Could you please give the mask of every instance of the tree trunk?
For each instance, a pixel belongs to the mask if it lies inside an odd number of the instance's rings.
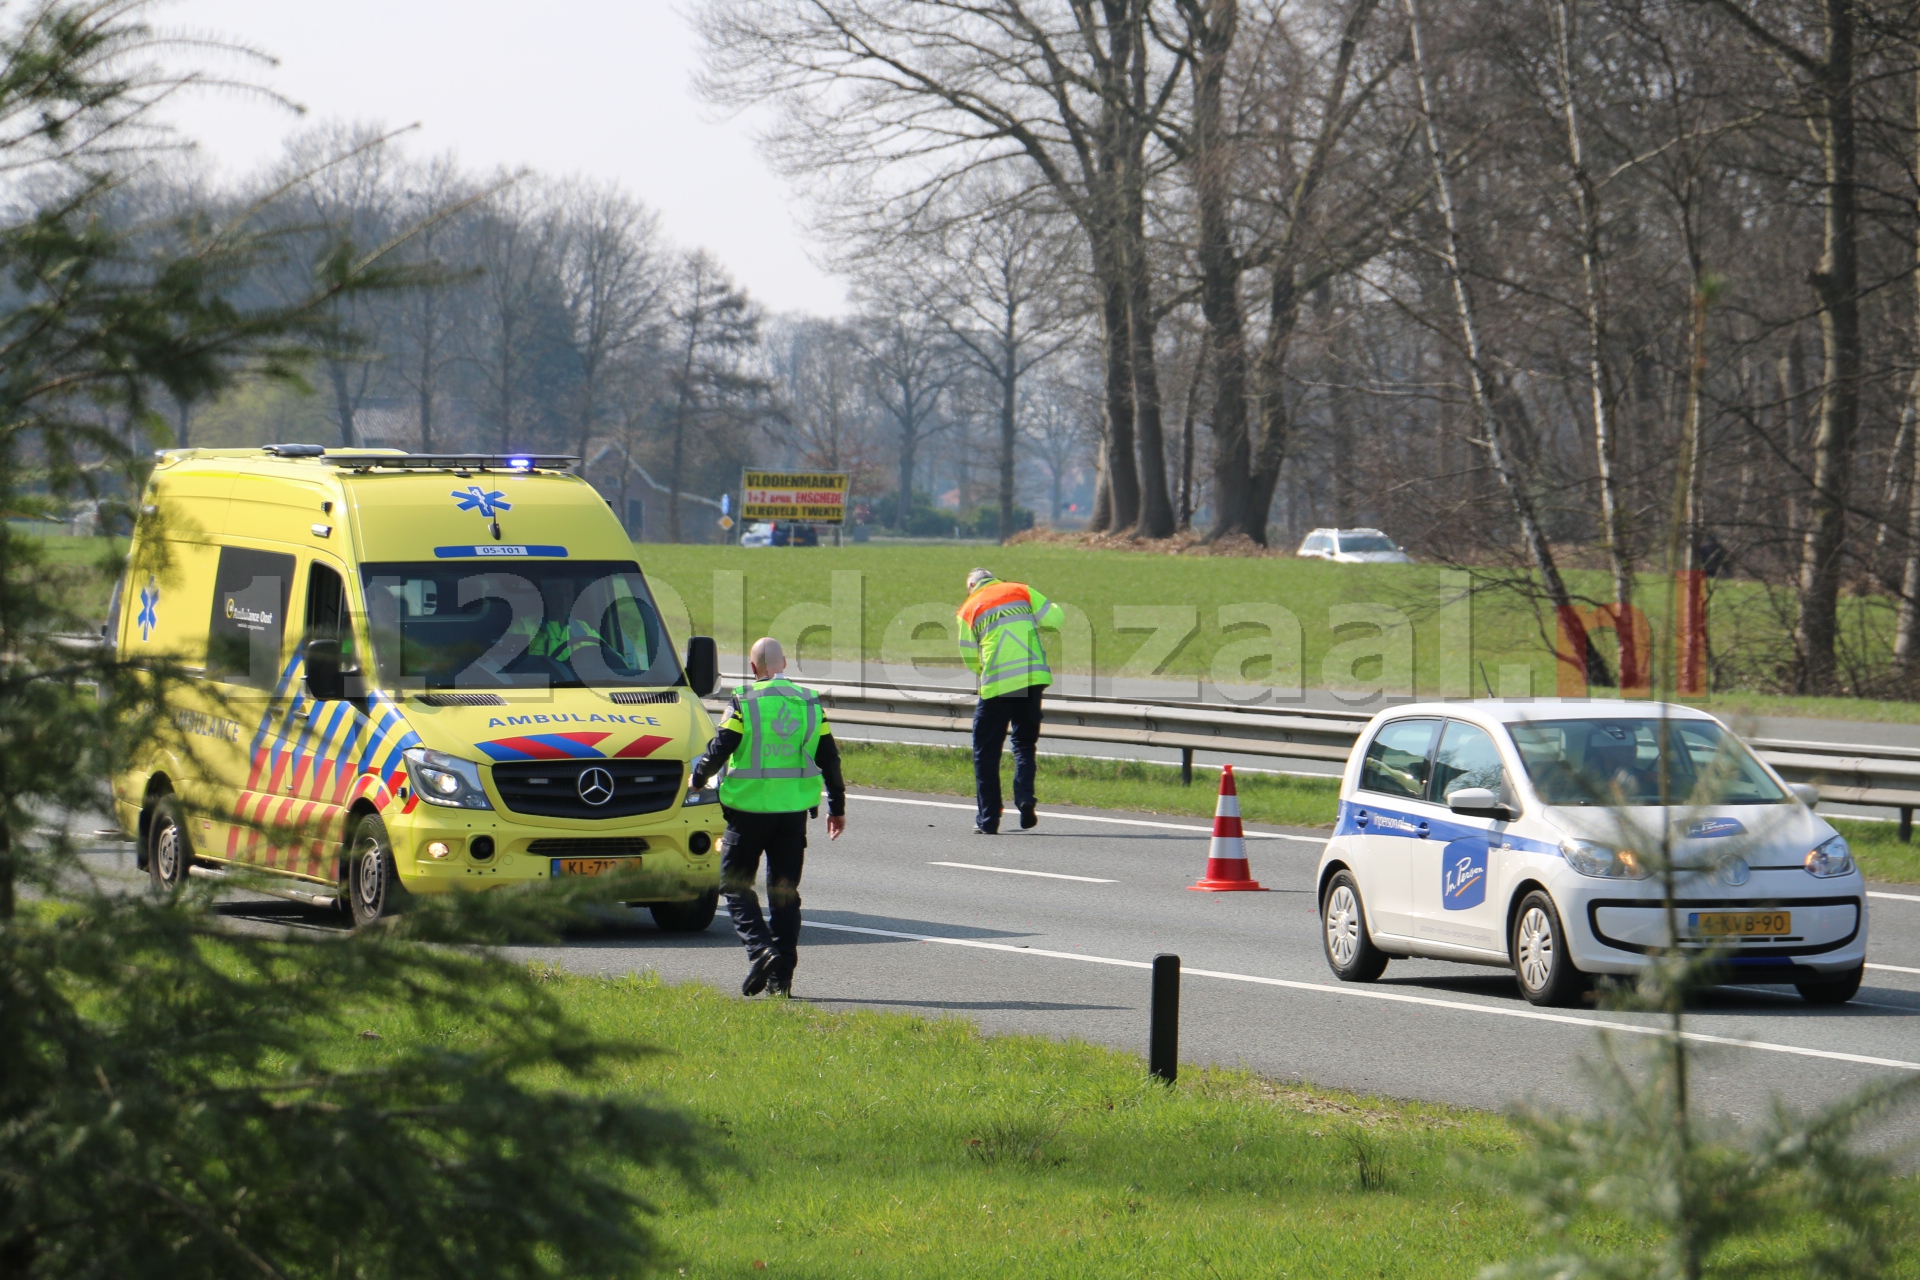
[[[1920,438],[1916,438],[1911,457],[1905,526],[1906,550],[1900,586],[1893,655],[1900,677],[1910,687],[1920,673],[1920,635],[1916,635],[1920,621]],[[1909,386],[1909,399],[1915,413],[1920,415],[1920,373],[1916,373]],[[1916,274],[1916,284],[1920,286],[1920,274]]]
[[[349,449],[358,447],[358,442],[352,395],[349,389],[347,372],[343,363],[336,360],[327,360],[326,365],[336,402],[336,416],[340,429],[342,446]]]
[[[999,538],[1004,543],[1014,532],[1015,460],[1016,430],[1016,350],[1010,324],[1006,339],[1007,366],[1000,381],[1001,395],[999,418],[999,465],[998,469],[999,507]]]
[[[1155,345],[1157,329],[1152,300],[1151,273],[1144,230],[1143,200],[1137,199],[1131,215],[1128,240],[1130,353],[1133,378],[1140,503],[1136,532],[1145,538],[1166,538],[1174,532],[1174,519],[1167,477],[1162,407],[1158,381]]]
[[[1837,605],[1846,537],[1846,516],[1860,403],[1861,345],[1857,245],[1858,229],[1857,152],[1854,89],[1855,0],[1825,0],[1826,51],[1818,81],[1825,185],[1822,260],[1811,278],[1819,303],[1824,363],[1820,418],[1814,441],[1813,491],[1799,574],[1799,614],[1794,638],[1801,665],[1799,692],[1824,693],[1834,688],[1836,667]]]
[[[1626,544],[1616,470],[1617,446],[1612,418],[1610,382],[1606,362],[1609,310],[1601,259],[1602,249],[1597,187],[1588,171],[1574,85],[1572,57],[1573,0],[1553,0],[1548,9],[1554,30],[1565,135],[1581,242],[1582,281],[1586,304],[1587,355],[1591,417],[1600,494],[1601,535],[1608,556],[1618,617],[1624,616],[1634,590],[1631,560]]]
[[[1489,457],[1509,499],[1527,549],[1562,628],[1570,634],[1585,635],[1524,481],[1506,444],[1485,370],[1477,315],[1461,264],[1462,244],[1452,190],[1434,116],[1430,80],[1426,66],[1417,0],[1402,0],[1409,20],[1409,37],[1425,137],[1446,238],[1445,252],[1441,255],[1451,286],[1464,347],[1471,391]],[[1613,682],[1602,657],[1592,644],[1584,644],[1586,684],[1609,687]]]
[[[1188,29],[1196,51],[1191,161],[1199,235],[1200,301],[1207,327],[1206,348],[1212,359],[1213,397],[1210,427],[1214,437],[1213,525],[1207,537],[1210,541],[1248,529],[1256,499],[1249,422],[1249,374],[1240,286],[1244,268],[1234,245],[1231,202],[1232,168],[1223,103],[1223,88],[1238,19],[1237,0],[1220,0],[1209,8],[1196,2],[1186,7]],[[1258,519],[1264,533],[1264,506]]]
[[[1191,530],[1194,507],[1193,496],[1195,429],[1200,390],[1206,375],[1210,348],[1209,331],[1203,331],[1193,367],[1190,373],[1182,421],[1182,434],[1179,527],[1182,531]]]
[[[1140,490],[1134,455],[1134,385],[1127,285],[1120,265],[1111,262],[1101,273],[1101,309],[1104,341],[1107,426],[1105,449],[1108,507],[1105,521],[1089,527],[1116,532],[1132,528],[1139,520]],[[1106,256],[1113,258],[1111,247]]]

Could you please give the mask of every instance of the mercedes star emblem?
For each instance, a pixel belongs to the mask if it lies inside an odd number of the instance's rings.
[[[586,804],[597,807],[605,804],[612,799],[615,789],[614,779],[609,771],[601,767],[592,767],[582,771],[578,780],[578,793]]]

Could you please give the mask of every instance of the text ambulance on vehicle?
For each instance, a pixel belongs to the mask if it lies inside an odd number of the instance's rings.
[[[627,537],[603,499],[560,458],[328,451],[310,444],[253,450],[176,450],[159,455],[106,631],[126,659],[182,666],[188,678],[169,687],[165,730],[113,784],[118,819],[158,887],[173,887],[194,870],[272,873],[286,896],[347,905],[360,923],[391,913],[407,893],[432,894],[639,867],[657,923],[674,931],[705,929],[716,910],[721,813],[713,789],[687,795],[687,763],[714,732],[700,699],[718,679],[713,641],[697,636],[678,660]]]
[[[1681,947],[1716,953],[1723,982],[1790,984],[1814,1004],[1845,1003],[1862,983],[1868,928],[1865,885],[1844,838],[1809,808],[1810,790],[1787,785],[1713,716],[1682,705],[1541,702],[1414,705],[1382,713],[1363,731],[1343,777],[1338,822],[1320,862],[1317,879],[1327,963],[1345,981],[1372,982],[1399,955],[1512,967],[1528,1001],[1549,1005],[1573,1002],[1594,975],[1629,975],[1649,966],[1668,944],[1670,917]],[[1652,861],[1663,849],[1677,872],[1672,917]]]

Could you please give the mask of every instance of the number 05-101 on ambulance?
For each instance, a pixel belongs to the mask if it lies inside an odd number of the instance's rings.
[[[656,921],[672,931],[704,929],[714,916],[719,880],[715,843],[724,826],[714,790],[687,794],[687,763],[714,731],[700,700],[718,680],[713,641],[695,636],[678,658],[626,536],[604,501],[559,458],[329,451],[306,444],[253,450],[168,450],[154,468],[105,634],[130,661],[183,677],[167,685],[164,730],[112,783],[118,818],[156,885],[171,888],[192,872],[247,868],[288,896],[346,906],[361,923],[393,912],[407,893],[427,894],[637,868]]]
[[[1844,839],[1808,807],[1811,789],[1790,787],[1710,714],[1676,705],[1545,702],[1414,705],[1382,714],[1364,730],[1343,777],[1338,823],[1318,870],[1326,959],[1341,979],[1372,982],[1395,956],[1417,956],[1513,967],[1522,993],[1537,1005],[1567,1003],[1595,976],[1634,974],[1670,945],[1716,954],[1723,982],[1793,984],[1808,1001],[1836,1004],[1851,999],[1861,985],[1867,941],[1866,887]],[[1674,870],[1675,912],[1667,914],[1661,859]]]

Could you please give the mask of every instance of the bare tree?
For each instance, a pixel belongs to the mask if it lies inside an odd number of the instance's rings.
[[[662,322],[667,278],[662,259],[657,217],[614,184],[575,181],[558,192],[557,267],[579,375],[575,429],[576,451],[584,458],[605,411],[609,377],[613,364],[642,353]]]
[[[758,341],[759,312],[746,295],[704,249],[685,254],[674,275],[666,308],[668,323],[664,344],[667,359],[666,436],[668,449],[669,535],[675,543],[683,540],[681,504],[692,458],[691,432],[728,423],[738,426],[756,413],[767,386],[747,369],[748,359]]]

